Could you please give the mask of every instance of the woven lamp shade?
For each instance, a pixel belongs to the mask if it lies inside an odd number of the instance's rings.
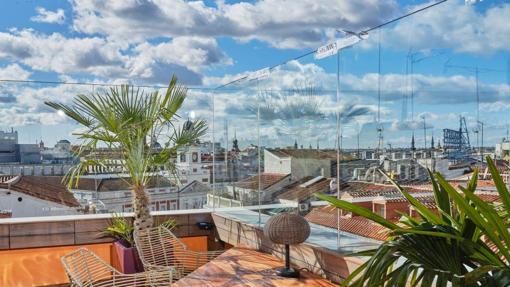
[[[309,224],[303,217],[296,214],[287,213],[283,213],[271,217],[266,223],[264,227],[264,235],[270,239],[273,243],[282,244],[289,244],[289,245],[302,243],[309,237],[310,233],[310,228]]]

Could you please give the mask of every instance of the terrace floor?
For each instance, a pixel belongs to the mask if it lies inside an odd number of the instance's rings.
[[[268,287],[291,286],[299,286],[324,287],[337,286],[329,281],[311,273],[305,271],[301,271],[301,279],[279,277],[275,273],[274,268],[283,266],[283,262],[274,256],[269,254],[250,249],[237,247],[229,250],[219,256],[210,262],[196,270],[192,273],[176,282],[174,286],[182,287],[195,286],[208,286],[212,287],[227,286],[264,286]]]

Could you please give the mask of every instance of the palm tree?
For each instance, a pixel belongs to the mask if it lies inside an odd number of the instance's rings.
[[[434,193],[437,210],[430,209],[408,193],[394,181],[388,178],[409,202],[419,215],[417,219],[403,213],[398,223],[391,222],[369,210],[330,196],[316,195],[337,207],[367,218],[389,229],[389,238],[377,248],[355,254],[359,256],[371,256],[368,260],[354,271],[343,283],[344,285],[361,286],[510,286],[510,232],[508,232],[510,203],[510,195],[498,172],[492,159],[487,157],[488,166],[502,203],[493,205],[483,201],[475,193],[478,175],[476,170],[465,188],[459,185],[460,193],[438,173],[433,174],[429,171]]]
[[[153,171],[161,167],[165,167],[170,170],[174,170],[174,158],[178,148],[195,141],[205,134],[207,127],[205,122],[200,120],[189,122],[179,128],[175,123],[179,117],[177,113],[181,107],[187,95],[187,89],[177,82],[177,77],[173,76],[164,94],[158,91],[148,92],[127,85],[111,88],[103,93],[84,95],[78,95],[70,106],[53,102],[45,102],[48,106],[63,113],[83,126],[85,131],[75,134],[83,141],[77,155],[82,160],[64,177],[70,187],[78,184],[80,176],[92,167],[99,167],[108,168],[113,154],[118,157],[123,172],[127,172],[130,177],[129,182],[133,192],[134,226],[136,230],[152,227],[152,220],[149,207],[150,201],[145,189]],[[166,136],[168,141],[160,148],[154,148],[155,141],[159,136]],[[100,153],[101,148],[106,148],[111,154]]]

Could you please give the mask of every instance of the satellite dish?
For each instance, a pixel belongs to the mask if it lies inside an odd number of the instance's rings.
[[[333,193],[337,192],[337,183],[336,179],[332,179],[329,184],[330,192]]]

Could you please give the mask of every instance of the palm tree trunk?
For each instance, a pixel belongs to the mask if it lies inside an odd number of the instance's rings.
[[[150,214],[150,201],[148,196],[143,186],[133,187],[134,199],[133,198],[134,213],[134,225],[135,231],[146,229],[152,227],[153,220]]]

